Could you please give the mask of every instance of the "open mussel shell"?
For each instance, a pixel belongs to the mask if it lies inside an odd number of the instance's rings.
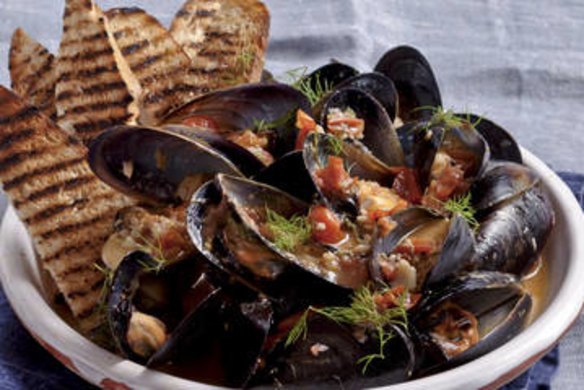
[[[225,172],[234,175],[251,175],[262,169],[263,165],[255,156],[245,149],[210,133],[194,131],[190,133],[179,127],[169,129],[132,126],[117,126],[104,131],[92,142],[89,152],[89,163],[96,176],[117,190],[149,203],[159,204],[178,203],[188,200],[196,188],[218,172]]]
[[[464,178],[472,183],[476,178],[480,177],[485,168],[490,157],[490,153],[487,143],[483,138],[473,127],[471,123],[464,121],[458,127],[444,122],[421,121],[412,126],[405,127],[400,137],[403,144],[405,140],[404,150],[412,156],[406,157],[406,161],[414,164],[414,168],[419,172],[420,187],[426,188],[430,181],[431,171],[437,155],[442,152],[455,159],[464,166]]]
[[[389,166],[405,166],[403,151],[398,136],[392,124],[392,121],[383,106],[370,94],[362,90],[351,87],[338,89],[334,92],[325,100],[321,116],[321,120],[326,130],[327,121],[327,117],[332,109],[339,109],[343,111],[350,109],[355,113],[357,118],[364,120],[365,126],[363,133],[363,139],[360,140],[374,156]]]
[[[472,188],[472,194],[473,206],[477,211],[482,212],[491,208],[526,191],[539,183],[540,180],[533,170],[524,165],[511,162],[494,161],[488,163],[483,174],[474,184]]]
[[[305,84],[308,89],[314,91],[321,91],[331,90],[344,81],[353,77],[359,74],[359,71],[351,66],[338,62],[332,62],[316,69],[301,79],[300,83]]]
[[[383,185],[390,186],[396,173],[393,169],[371,154],[369,150],[349,141],[339,141],[331,135],[326,134],[312,133],[307,136],[303,150],[304,163],[319,194],[327,205],[336,212],[356,215],[357,211],[355,200],[342,194],[328,192],[319,185],[318,171],[326,167],[329,163],[329,157],[342,157],[346,169],[350,168],[351,176],[356,176],[362,179],[375,181]],[[336,146],[341,142],[342,150],[337,150]]]
[[[369,73],[363,73],[345,80],[338,85],[335,89],[337,90],[347,88],[357,89],[367,93],[380,103],[385,110],[392,123],[395,119],[398,111],[398,94],[393,81],[383,74],[376,72],[371,72]]]
[[[415,357],[412,342],[402,329],[396,326],[390,326],[395,335],[386,345],[384,349],[387,359],[372,362],[364,375],[361,365],[357,364],[358,360],[366,355],[379,352],[379,346],[376,340],[370,337],[365,341],[358,341],[350,329],[320,314],[311,314],[307,321],[307,336],[286,347],[283,343],[278,344],[266,357],[268,364],[254,381],[254,384],[278,386],[290,386],[296,389],[327,388],[361,389],[366,387],[383,386],[408,380],[413,370]]]
[[[488,143],[491,155],[491,159],[515,162],[521,165],[522,161],[522,156],[519,146],[516,141],[505,129],[488,119],[474,114],[457,114],[457,116],[470,122]]]
[[[145,362],[148,357],[137,353],[130,344],[128,337],[132,315],[137,312],[150,316],[157,323],[163,323],[162,327],[166,329],[173,329],[183,317],[185,313],[182,299],[192,282],[201,272],[198,262],[194,259],[187,259],[161,267],[160,262],[144,252],[136,251],[126,255],[115,271],[107,301],[107,319],[114,339],[120,351],[130,359],[139,362]],[[144,340],[150,340],[150,334],[144,334]],[[149,327],[144,327],[141,331],[148,332]]]
[[[422,233],[429,236],[423,238],[427,241],[441,241],[441,248],[438,253],[430,256],[422,256],[416,261],[414,266],[417,271],[417,277],[416,290],[425,290],[443,282],[448,279],[465,272],[473,252],[475,243],[473,233],[467,222],[457,214],[447,219],[425,208],[419,207],[412,207],[396,214],[391,218],[397,225],[387,236],[378,237],[373,247],[373,253],[370,263],[370,271],[373,278],[382,285],[387,284],[382,275],[379,260],[381,255],[390,255],[402,241],[413,235]]]
[[[515,197],[498,204],[493,211],[484,216],[480,221],[480,228],[477,235],[477,244],[471,261],[474,269],[506,272],[521,275],[529,273],[542,251],[554,225],[554,214],[552,206],[543,189],[538,184]]]
[[[236,282],[269,298],[275,304],[279,313],[287,313],[310,304],[337,304],[346,302],[351,291],[365,283],[368,276],[366,264],[359,263],[345,269],[330,269],[326,262],[321,262],[322,256],[328,249],[311,241],[301,247],[301,253],[292,253],[279,248],[265,236],[265,221],[268,208],[288,219],[294,215],[304,216],[308,215],[308,204],[272,187],[253,181],[225,175],[218,175],[214,182],[207,183],[195,194],[187,212],[187,228],[194,244],[210,262]],[[292,288],[299,284],[303,285],[302,289]]]
[[[524,327],[527,322],[532,304],[531,298],[517,282],[516,278],[512,275],[496,272],[474,272],[449,281],[427,293],[419,304],[411,319],[414,329],[416,343],[416,353],[419,358],[416,376],[422,376],[433,372],[465,363],[497,348],[518,334]],[[478,325],[478,342],[467,349],[458,353],[445,353],[443,348],[432,334],[444,319],[440,315],[440,308],[451,304],[474,315]]]
[[[184,105],[168,115],[163,121],[164,124],[196,124],[209,127],[216,132],[223,135],[248,129],[256,129],[260,126],[266,127],[275,134],[271,138],[270,151],[277,156],[292,150],[296,133],[294,126],[294,121],[297,110],[301,109],[310,115],[312,109],[306,97],[296,89],[282,83],[273,83],[271,84],[251,84],[222,90],[201,96]]]
[[[302,151],[293,151],[284,155],[254,176],[254,180],[277,188],[297,198],[309,203],[313,200],[317,190],[305,166]]]
[[[408,46],[400,46],[390,50],[384,54],[375,67],[375,71],[383,74],[388,77],[393,81],[398,92],[399,102],[399,111],[398,115],[404,123],[415,120],[431,117],[431,110],[420,108],[441,107],[442,103],[439,89],[431,67],[425,57],[417,50]]]

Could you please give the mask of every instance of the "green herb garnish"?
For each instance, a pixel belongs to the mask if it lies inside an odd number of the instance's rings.
[[[328,139],[328,147],[327,151],[331,154],[337,156],[341,156],[343,153],[343,145],[344,145],[343,141],[339,138],[333,136],[329,136]]]
[[[398,306],[390,309],[380,310],[377,305],[374,298],[376,294],[383,294],[386,290],[382,290],[377,293],[371,290],[370,286],[365,286],[356,291],[353,296],[350,306],[342,306],[318,308],[311,306],[306,310],[290,332],[286,340],[285,345],[287,347],[293,344],[301,338],[305,338],[308,330],[307,319],[309,312],[314,312],[324,316],[338,323],[353,326],[358,326],[372,331],[379,343],[379,352],[361,357],[356,363],[363,365],[362,373],[365,373],[370,364],[377,359],[385,359],[384,347],[387,343],[394,335],[393,329],[387,330],[387,325],[396,325],[407,329],[408,325],[405,305],[406,291],[400,298]]]
[[[472,205],[471,200],[471,194],[472,193],[468,192],[461,196],[454,197],[448,200],[443,204],[443,208],[453,214],[457,214],[464,218],[471,228],[475,231],[479,228],[479,223],[475,216],[476,211]]]
[[[113,282],[114,275],[114,271],[108,267],[100,264],[96,262],[93,265],[98,271],[104,275],[104,279],[100,293],[100,303],[98,309],[101,313],[105,311],[106,301]]]
[[[291,251],[298,246],[310,238],[311,232],[311,226],[306,216],[295,215],[290,218],[289,219],[266,207],[266,226],[272,234],[274,244],[279,248],[286,251]]]
[[[296,106],[283,115],[275,120],[269,123],[266,119],[260,119],[252,118],[252,126],[254,131],[259,134],[265,133],[269,132],[278,128],[285,127],[289,122],[293,120],[297,110]]]
[[[291,85],[298,90],[306,96],[312,106],[316,105],[316,103],[320,101],[320,99],[332,90],[332,86],[328,80],[321,80],[319,72],[314,77],[313,83],[312,80],[307,78],[303,78],[299,80],[295,83]]]
[[[141,243],[137,242],[137,245],[140,250],[150,255],[150,257],[154,260],[154,264],[150,264],[145,262],[141,262],[142,266],[143,266],[145,271],[159,273],[168,261],[164,254],[164,253],[162,244],[159,233],[156,237],[156,241],[153,242],[139,232],[138,233]]]

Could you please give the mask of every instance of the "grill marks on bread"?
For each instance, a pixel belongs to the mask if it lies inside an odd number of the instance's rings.
[[[139,8],[118,8],[107,11],[106,16],[114,38],[122,55],[141,86],[142,92],[139,100],[140,114],[140,122],[148,125],[157,124],[170,111],[177,108],[200,94],[203,86],[208,83],[208,78],[204,75],[194,75],[189,73],[191,61],[180,45],[175,41],[164,27],[153,17]]]
[[[181,44],[193,62],[191,73],[213,75],[209,85],[209,90],[215,90],[243,83],[259,82],[263,68],[269,28],[269,14],[264,4],[256,0],[187,0],[173,20],[170,31],[175,40]]]
[[[113,221],[118,210],[133,203],[126,197],[116,192],[96,178],[86,162],[87,149],[36,109],[28,107],[20,97],[0,86],[0,181],[32,237],[35,248],[45,269],[50,273],[74,314],[80,318],[98,319],[93,315],[99,300],[99,291],[103,276],[93,265],[99,260],[103,244],[113,229]],[[86,326],[96,325],[90,321]]]
[[[56,70],[55,57],[43,46],[28,35],[20,27],[13,33],[9,55],[9,64],[12,87],[15,92],[25,99],[31,105],[36,107],[53,120],[56,118],[56,112],[54,99],[56,80]]]
[[[56,103],[58,124],[71,133],[77,132],[86,145],[104,129],[113,125],[134,123],[138,113],[134,99],[140,94],[139,85],[121,56],[112,36],[108,32],[106,19],[101,10],[91,0],[66,0],[63,34],[60,46],[57,67]]]

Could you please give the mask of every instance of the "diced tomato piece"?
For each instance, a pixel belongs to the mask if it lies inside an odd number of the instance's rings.
[[[187,118],[182,121],[182,123],[188,126],[201,127],[206,129],[215,131],[219,130],[219,125],[211,118],[207,116],[201,115],[194,115]]]
[[[426,240],[423,238],[414,236],[409,238],[406,242],[399,245],[393,251],[397,253],[416,254],[430,254],[435,253],[438,249],[435,242],[431,240]]]
[[[401,300],[404,299],[403,303],[407,311],[408,310],[414,307],[419,301],[421,297],[421,294],[408,292],[405,287],[400,285],[395,287],[388,290],[382,294],[377,294],[374,296],[374,300],[379,310],[381,311],[395,307],[400,306]],[[403,296],[405,293],[405,297]]]
[[[299,130],[296,141],[295,146],[295,150],[300,150],[303,148],[304,142],[306,138],[309,133],[315,131],[317,125],[313,118],[303,111],[304,110],[297,110],[296,120],[295,127]]]
[[[445,167],[440,176],[431,182],[430,185],[427,196],[432,197],[440,201],[447,201],[451,196],[457,192],[465,192],[461,190],[466,188],[464,180],[464,171],[460,165],[456,164],[450,164]]]
[[[418,181],[417,174],[413,169],[409,168],[401,168],[399,172],[395,178],[393,183],[392,188],[399,196],[405,199],[409,202],[413,204],[420,204],[422,197],[422,193]]]
[[[363,134],[365,123],[363,119],[350,117],[337,117],[339,118],[327,119],[327,128],[329,132],[336,136],[340,136],[345,135],[350,137],[359,139],[363,138]]]
[[[344,163],[342,158],[335,156],[328,156],[328,163],[326,167],[318,170],[315,173],[318,180],[318,184],[321,189],[328,192],[337,193],[343,193],[346,187],[346,183],[351,179],[344,167]]]
[[[346,236],[342,229],[341,222],[337,216],[333,212],[323,205],[316,205],[310,209],[309,218],[312,228],[312,237],[319,242],[326,244],[334,244],[339,242],[345,238]]]

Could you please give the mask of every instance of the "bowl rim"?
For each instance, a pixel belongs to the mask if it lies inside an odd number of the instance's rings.
[[[62,362],[84,379],[99,386],[104,386],[108,383],[123,384],[131,388],[158,389],[170,388],[177,389],[220,389],[220,387],[192,381],[149,369],[118,356],[97,346],[72,328],[54,311],[44,298],[39,272],[34,265],[34,252],[24,226],[18,219],[14,207],[8,206],[0,228],[0,257],[8,259],[0,262],[0,281],[9,302],[20,321],[37,340],[54,355],[59,354]],[[584,274],[584,242],[576,238],[584,236],[584,215],[579,204],[569,188],[549,167],[526,149],[521,148],[525,163],[539,174],[555,206],[556,216],[561,215],[567,234],[570,256],[563,279],[556,294],[536,320],[518,335],[497,349],[461,366],[423,378],[382,388],[400,390],[419,390],[429,388],[497,388],[520,374],[555,345],[577,320],[584,304],[584,283],[580,282]],[[14,261],[15,256],[21,257],[23,261]]]

